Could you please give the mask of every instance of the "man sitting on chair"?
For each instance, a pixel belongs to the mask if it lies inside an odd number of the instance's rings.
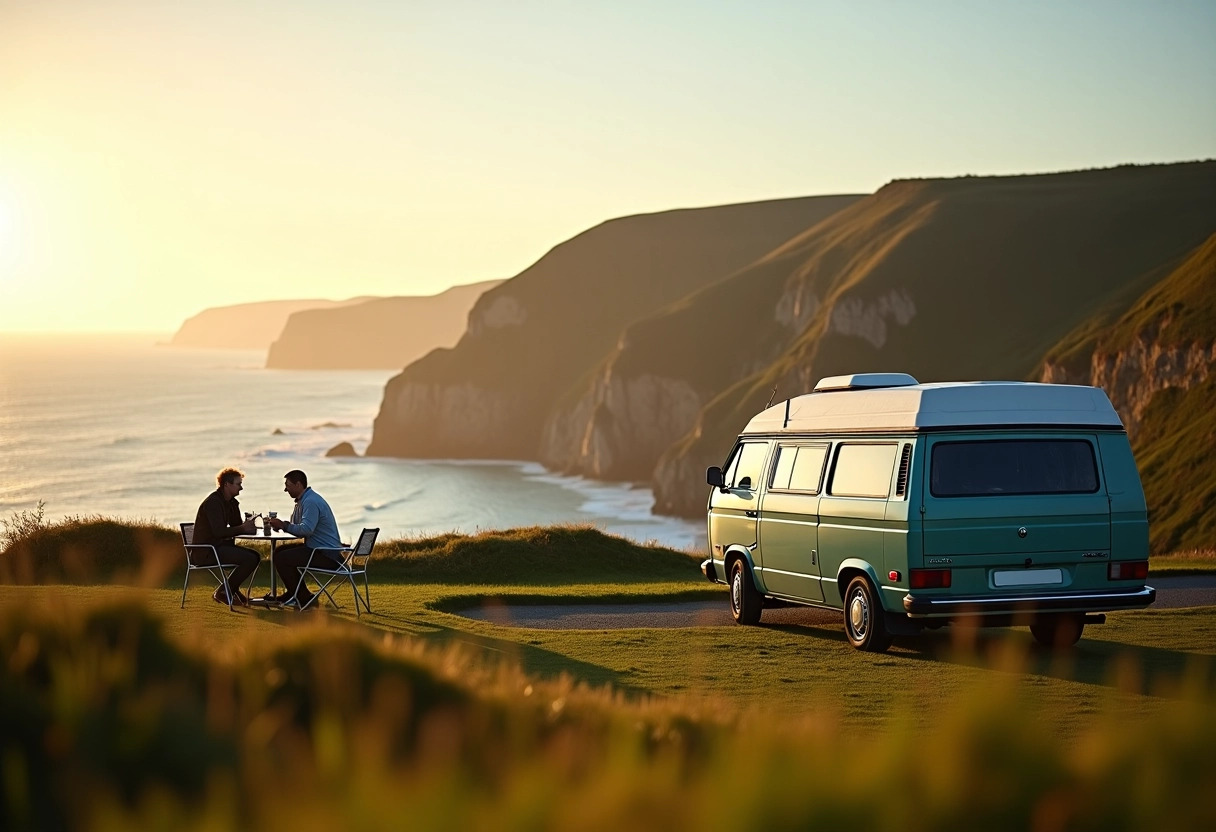
[[[308,564],[311,556],[313,566],[323,568],[339,568],[340,561],[326,552],[313,553],[314,549],[343,549],[334,514],[325,500],[307,485],[307,476],[302,470],[291,470],[285,476],[285,490],[296,502],[291,521],[286,523],[277,518],[270,520],[272,527],[304,538],[304,544],[290,544],[279,547],[275,555],[276,569],[286,591],[276,599],[288,606],[305,608],[312,599],[312,593],[301,580],[301,569]]]
[[[229,586],[233,593],[232,602],[246,605],[249,599],[239,589],[240,585],[251,576],[258,564],[261,555],[253,549],[234,545],[236,535],[255,533],[255,524],[252,519],[243,522],[237,495],[243,490],[243,473],[236,468],[225,468],[217,474],[217,490],[211,493],[201,504],[196,515],[192,544],[207,544],[215,546],[221,564],[237,564],[229,579]],[[193,549],[190,553],[191,562],[198,566],[211,565],[212,556],[209,551]],[[222,584],[213,595],[213,600],[228,605],[228,599]]]

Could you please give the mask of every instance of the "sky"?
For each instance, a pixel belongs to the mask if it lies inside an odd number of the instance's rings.
[[[587,0],[576,2],[430,0],[207,0],[203,2],[0,0],[0,331],[169,331],[206,307],[273,299],[435,294],[448,286],[516,275],[565,239],[612,217],[677,208],[820,194],[872,192],[896,178],[1020,173],[1216,158],[1216,1],[894,2]]]

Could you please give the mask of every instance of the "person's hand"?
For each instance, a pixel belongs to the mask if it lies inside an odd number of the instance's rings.
[[[282,531],[287,524],[279,518],[274,518],[269,521],[272,528],[276,531]]]
[[[254,518],[250,518],[242,523],[240,527],[240,534],[252,534],[256,533],[256,523]]]

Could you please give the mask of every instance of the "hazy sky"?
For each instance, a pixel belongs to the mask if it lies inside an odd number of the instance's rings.
[[[454,284],[515,275],[565,238],[609,218],[639,212],[799,195],[873,191],[892,178],[1026,172],[1216,157],[1216,0],[1197,2],[711,2],[541,2],[221,0],[202,2],[0,0],[0,330],[111,329],[169,330],[204,307],[264,299],[434,293]]]

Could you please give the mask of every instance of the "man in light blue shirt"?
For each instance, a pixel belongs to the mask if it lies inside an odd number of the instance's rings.
[[[343,548],[334,514],[325,500],[307,485],[307,476],[302,470],[291,470],[285,476],[285,490],[296,502],[291,521],[285,522],[277,518],[269,521],[275,530],[282,530],[304,538],[304,544],[291,544],[279,547],[274,556],[276,569],[286,591],[276,599],[288,606],[306,607],[312,598],[312,592],[301,580],[300,569],[311,562],[313,566],[327,569],[338,568],[340,555],[334,551],[313,552],[314,549],[334,550]]]

